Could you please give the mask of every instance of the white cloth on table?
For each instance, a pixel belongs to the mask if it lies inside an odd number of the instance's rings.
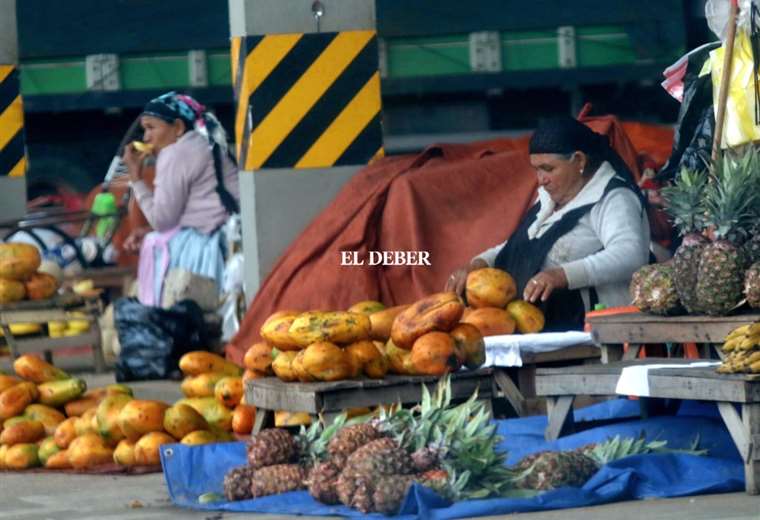
[[[629,395],[643,397],[650,397],[650,392],[648,374],[650,370],[665,368],[702,368],[716,366],[721,362],[705,361],[683,364],[655,364],[641,365],[625,367],[622,371],[616,387],[616,394]]]
[[[516,367],[522,367],[521,352],[539,353],[554,351],[573,346],[588,345],[593,345],[591,333],[575,331],[567,332],[520,334],[490,336],[484,337],[486,348],[486,360],[483,366]]]

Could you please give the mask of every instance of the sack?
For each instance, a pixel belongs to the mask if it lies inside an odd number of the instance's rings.
[[[121,348],[116,366],[116,378],[117,382],[154,379],[165,379],[177,371],[179,358],[186,352],[202,349],[208,344],[202,309],[192,300],[180,301],[168,309],[143,305],[135,298],[121,298],[115,302],[115,324]]]

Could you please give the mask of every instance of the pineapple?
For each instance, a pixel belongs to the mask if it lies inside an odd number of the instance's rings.
[[[760,308],[760,261],[752,264],[750,268],[746,271],[744,281],[744,294],[748,304],[753,308]]]
[[[741,300],[746,262],[744,253],[741,246],[748,234],[748,230],[757,217],[756,169],[758,165],[757,155],[751,148],[742,158],[735,160],[725,156],[718,162],[714,170],[715,178],[708,186],[705,193],[705,206],[707,214],[707,224],[713,227],[715,239],[711,244],[705,246],[700,258],[696,290],[696,295],[704,312],[711,315],[723,315],[734,309]]]
[[[252,498],[251,489],[251,478],[255,469],[249,466],[241,466],[232,469],[225,475],[223,483],[224,494],[228,501],[244,500]]]
[[[743,250],[747,259],[748,264],[753,264],[760,261],[760,225],[755,224],[751,229],[750,237],[743,246]]]
[[[337,465],[330,461],[319,463],[312,468],[307,479],[306,484],[310,495],[318,501],[327,504],[339,504],[340,502],[336,488],[337,480],[341,470]]]
[[[298,451],[297,445],[295,440],[287,430],[273,428],[261,430],[261,432],[253,436],[247,444],[247,454],[249,465],[255,469],[278,464],[284,464],[292,461],[296,458]]]
[[[643,266],[633,275],[630,290],[634,305],[642,311],[660,315],[672,315],[678,313],[682,310],[675,284],[675,271],[672,263],[662,263]]]
[[[263,467],[254,471],[251,477],[251,496],[254,498],[287,492],[305,488],[306,471],[301,465],[295,464],[277,464],[270,466]]]
[[[347,458],[360,447],[376,439],[380,438],[382,434],[377,427],[369,423],[361,423],[342,428],[329,442],[327,448],[331,462],[340,468],[344,466]]]
[[[699,301],[695,293],[700,256],[705,246],[709,241],[702,233],[705,227],[703,197],[708,178],[705,172],[683,169],[673,185],[663,190],[663,195],[667,204],[667,211],[671,215],[673,223],[683,238],[681,244],[673,256],[674,280],[679,299],[688,313],[695,313],[700,311]]]

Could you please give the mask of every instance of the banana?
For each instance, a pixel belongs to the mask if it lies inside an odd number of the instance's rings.
[[[757,343],[757,342],[754,338],[750,337],[746,337],[741,340],[741,341],[736,347],[738,350],[745,351],[752,349]]]
[[[747,335],[751,335],[760,334],[760,322],[756,322],[749,325],[747,331]]]
[[[748,324],[739,327],[733,330],[726,336],[725,340],[727,341],[734,338],[748,334],[750,328],[752,324]]]
[[[760,373],[760,361],[757,361],[751,365],[750,366],[750,371],[753,373]]]
[[[738,345],[744,338],[744,336],[736,336],[726,340],[722,347],[721,347],[724,352],[728,352],[735,351]]]

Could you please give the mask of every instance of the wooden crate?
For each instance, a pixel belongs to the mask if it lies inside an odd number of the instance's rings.
[[[245,389],[246,402],[257,407],[257,412],[253,432],[258,432],[272,411],[279,410],[294,412],[306,412],[312,415],[322,414],[327,422],[347,409],[373,406],[400,402],[406,404],[420,402],[422,394],[421,388],[424,383],[432,393],[439,379],[433,376],[405,376],[389,374],[386,378],[379,380],[365,378],[361,379],[310,383],[284,382],[274,377],[261,378],[247,381]],[[452,399],[465,399],[470,397],[477,389],[479,397],[489,403],[493,396],[493,370],[488,368],[471,371],[461,371],[451,376]]]

